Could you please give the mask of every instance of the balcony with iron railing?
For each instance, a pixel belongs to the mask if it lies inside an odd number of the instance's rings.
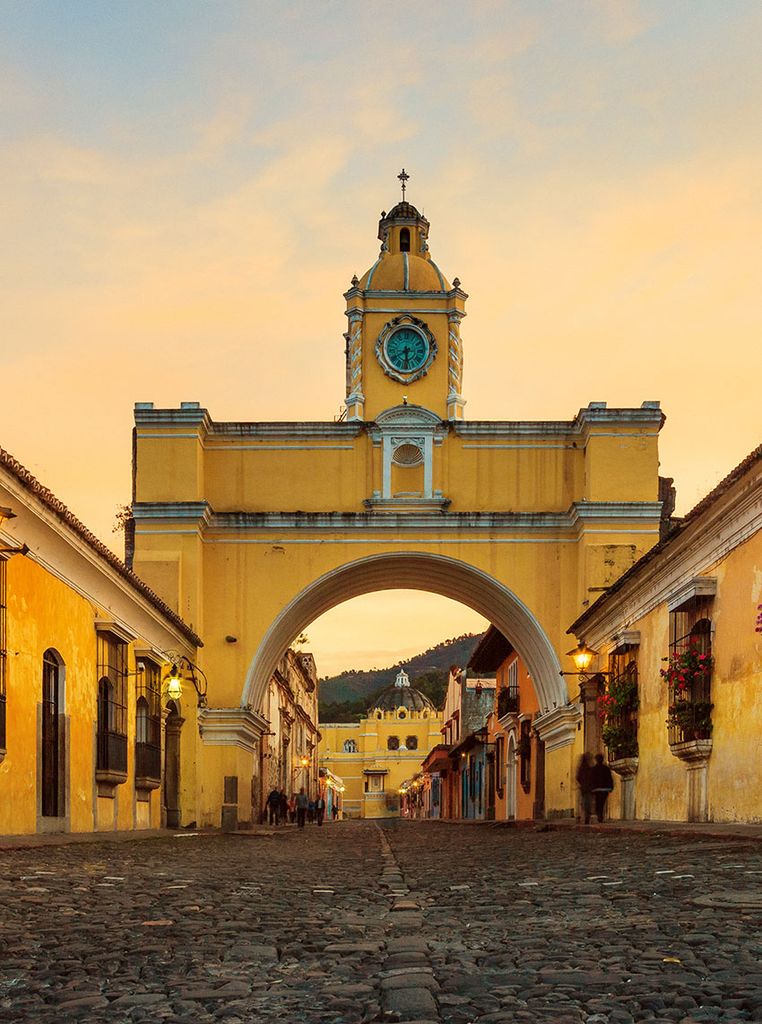
[[[507,686],[500,690],[497,695],[497,710],[498,718],[503,719],[506,715],[513,714],[518,714],[520,709],[520,696],[518,686]]]

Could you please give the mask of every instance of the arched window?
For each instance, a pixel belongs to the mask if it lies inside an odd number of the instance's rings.
[[[398,750],[400,745],[400,740],[398,736],[389,736],[387,740],[387,750]]]
[[[683,606],[670,612],[670,669],[682,659],[687,659],[686,679],[670,682],[668,713],[669,741],[672,744],[712,737],[711,713],[713,708],[711,701],[712,651],[711,595],[693,598]]]
[[[148,742],[149,720],[149,707],[147,699],[142,696],[138,698],[136,706],[136,743],[143,744]]]
[[[60,782],[61,732],[60,717],[62,710],[63,663],[57,653],[49,648],[43,655],[42,672],[41,719],[41,814],[46,817],[57,817],[61,815],[61,789]]]
[[[343,748],[343,753],[357,753],[357,745],[356,741],[352,739],[347,739],[349,740],[344,741]]]
[[[407,227],[400,230],[400,252],[410,252],[410,231]]]
[[[158,783],[161,778],[161,670],[159,665],[146,657],[138,662],[137,683],[135,752],[136,762],[136,780],[139,780],[139,789],[155,788],[148,783]]]
[[[398,712],[398,718],[400,719],[404,719],[407,717],[407,713],[404,709],[400,709]]]
[[[405,745],[408,750],[414,750],[418,749],[418,738],[414,735],[406,736]]]
[[[126,662],[127,646],[120,638],[107,631],[98,632],[98,676],[97,755],[96,767],[98,771],[111,773],[105,781],[112,781],[115,773],[126,777],[127,767],[127,697],[126,692],[127,666]]]

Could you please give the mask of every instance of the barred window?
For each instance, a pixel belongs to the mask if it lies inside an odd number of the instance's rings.
[[[670,683],[668,723],[670,743],[679,743],[691,740],[711,737],[712,728],[711,717],[712,635],[711,611],[713,596],[701,596],[693,599],[677,610],[670,612],[670,663],[671,667],[682,656],[687,656],[686,669],[682,679]]]
[[[0,559],[0,750],[5,750],[6,746],[6,684],[7,662],[7,563],[6,559]]]
[[[609,656],[609,677],[605,692],[608,702],[601,713],[602,723],[602,737],[608,751],[609,761],[638,756],[638,712],[639,702],[638,683],[637,646],[632,644],[624,644]]]
[[[161,668],[149,658],[141,661],[143,669],[137,672],[136,731],[136,778],[160,780],[161,776]]]
[[[387,750],[398,750],[400,745],[400,741],[398,736],[389,736],[387,739]]]
[[[414,735],[406,737],[405,744],[407,750],[416,750],[418,747],[418,738]]]
[[[112,634],[105,632],[98,632],[97,643],[98,703],[97,726],[97,769],[101,771],[127,772],[127,718],[126,695],[127,665],[127,645]]]

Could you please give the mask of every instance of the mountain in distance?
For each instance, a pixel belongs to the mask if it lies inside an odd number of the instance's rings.
[[[393,684],[401,666],[408,674],[412,685],[422,691],[438,708],[443,704],[450,667],[454,665],[465,667],[468,663],[472,653],[483,634],[473,634],[469,633],[440,643],[419,654],[382,669],[357,670],[353,669],[320,680],[318,689],[319,701],[319,719],[323,722],[353,721],[361,718],[373,699],[380,691]]]

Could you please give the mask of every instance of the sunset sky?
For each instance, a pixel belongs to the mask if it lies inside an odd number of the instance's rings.
[[[668,417],[661,439],[662,474],[676,478],[679,511],[686,511],[760,441],[762,346],[762,4],[755,0],[528,0],[524,2],[259,2],[28,0],[4,3],[0,43],[0,235],[4,249],[0,279],[0,341],[4,379],[0,441],[106,541],[122,549],[111,529],[116,507],[129,501],[132,403],[199,400],[216,419],[333,419],[343,399],[343,290],[375,260],[378,213],[395,202],[399,167],[410,171],[409,197],[431,220],[430,250],[447,277],[459,276],[470,298],[463,330],[468,418],[568,419],[592,399],[625,406],[659,398]],[[380,665],[481,624],[477,617],[441,599],[367,597],[333,612],[307,631],[322,674],[347,665]]]

